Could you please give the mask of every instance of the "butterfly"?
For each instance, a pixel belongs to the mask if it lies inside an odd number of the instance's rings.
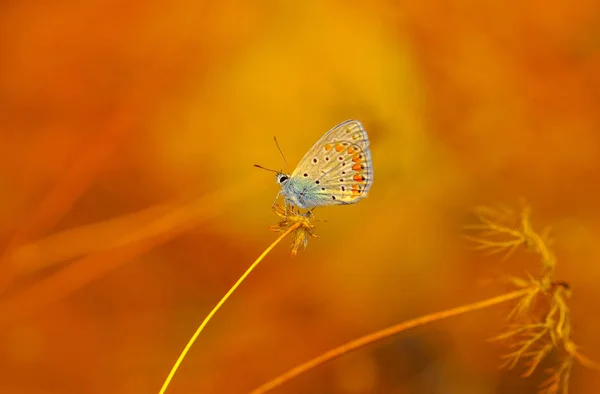
[[[304,209],[310,209],[320,206],[353,204],[366,197],[373,181],[373,170],[368,135],[360,122],[355,120],[347,120],[334,127],[322,136],[305,155],[291,174],[277,172],[276,181],[282,187],[276,198],[281,194],[284,198],[286,206],[291,205]]]

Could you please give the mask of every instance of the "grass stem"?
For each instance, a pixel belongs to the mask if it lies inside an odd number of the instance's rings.
[[[251,394],[263,394],[273,389],[306,372],[343,355],[399,333],[405,330],[458,315],[485,308],[516,299],[528,294],[529,289],[523,289],[498,296],[470,304],[418,317],[381,330],[353,340],[326,352],[315,358],[293,368],[275,378],[252,391]]]
[[[264,258],[270,251],[288,235],[302,225],[298,222],[290,227],[284,232],[270,245],[265,250],[251,265],[214,307],[206,317],[188,342],[173,366],[169,374],[163,384],[158,394],[164,394],[183,360],[194,343],[206,325],[231,295]]]

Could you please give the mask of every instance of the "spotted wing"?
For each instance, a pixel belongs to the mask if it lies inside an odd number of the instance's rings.
[[[322,148],[329,144],[341,141],[353,142],[364,150],[369,148],[369,140],[366,132],[360,122],[356,120],[348,120],[339,124],[331,129],[322,136],[305,155],[300,161],[295,172],[301,167],[304,167],[304,164],[310,164],[315,157],[322,153]]]
[[[300,162],[290,177],[298,179],[304,178],[307,185],[303,191],[303,195],[313,206],[344,204],[352,204],[367,196],[373,180],[373,170],[368,135],[360,123],[355,120],[349,120],[338,125],[326,133],[309,151]]]

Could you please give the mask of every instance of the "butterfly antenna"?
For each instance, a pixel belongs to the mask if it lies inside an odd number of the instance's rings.
[[[284,161],[286,166],[286,170],[290,171],[289,170],[289,165],[279,145],[276,137],[274,135],[274,140],[277,147]]]
[[[278,171],[266,168],[257,164],[254,164],[255,167],[265,170],[272,172],[278,173]]]

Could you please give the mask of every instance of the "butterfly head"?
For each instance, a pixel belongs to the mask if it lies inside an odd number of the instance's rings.
[[[284,185],[289,179],[289,175],[286,174],[281,172],[277,172],[276,176],[276,180],[279,185]]]

